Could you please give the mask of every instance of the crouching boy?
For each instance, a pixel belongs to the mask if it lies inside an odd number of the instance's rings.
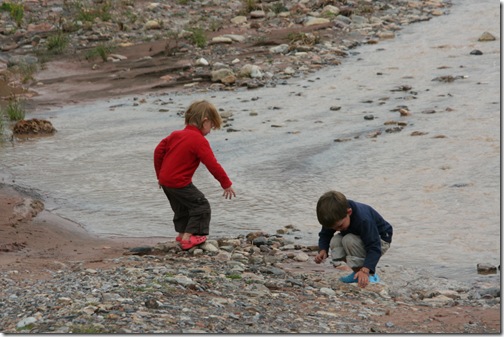
[[[393,228],[378,212],[368,205],[347,199],[341,192],[328,191],[319,198],[316,209],[318,221],[322,226],[319,236],[319,252],[315,258],[315,263],[321,263],[328,257],[329,248],[333,264],[343,261],[354,271],[350,274],[339,279],[346,283],[358,282],[359,287],[364,288],[370,283],[376,283],[380,280],[376,271],[376,267],[381,257],[389,248],[392,241]]]

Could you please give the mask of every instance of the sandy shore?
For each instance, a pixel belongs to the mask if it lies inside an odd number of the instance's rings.
[[[168,238],[130,238],[105,238],[94,235],[86,231],[78,224],[53,214],[43,209],[43,202],[35,196],[12,186],[0,184],[0,270],[22,270],[24,276],[45,277],[47,270],[57,269],[61,261],[77,260],[87,262],[93,265],[98,265],[106,258],[121,256],[130,248],[145,245],[151,245],[168,240]]]

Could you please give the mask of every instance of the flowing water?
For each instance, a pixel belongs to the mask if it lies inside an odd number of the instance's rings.
[[[320,227],[316,221],[315,207],[318,197],[329,189],[341,190],[348,198],[370,204],[394,226],[393,244],[380,263],[397,264],[425,268],[448,278],[464,279],[473,276],[479,262],[500,263],[500,10],[496,1],[455,1],[449,15],[405,27],[394,39],[360,47],[340,65],[290,81],[288,85],[245,91],[200,93],[188,95],[165,93],[145,95],[147,103],[137,105],[134,96],[38,113],[36,117],[50,119],[58,131],[56,136],[34,140],[0,143],[0,169],[18,184],[39,190],[46,197],[46,207],[53,212],[77,222],[95,234],[127,236],[176,236],[171,221],[172,211],[155,178],[152,160],[154,147],[170,132],[183,127],[182,111],[195,99],[208,98],[221,110],[233,113],[232,128],[239,132],[213,131],[208,138],[217,157],[234,183],[237,199],[223,200],[220,186],[203,166],[198,169],[193,181],[207,196],[212,206],[211,236],[233,236],[259,230],[271,233],[289,224],[300,230],[286,237],[302,244],[316,244]],[[403,121],[409,124],[400,132],[386,133],[385,121]],[[486,30],[498,38],[492,42],[476,41]],[[402,118],[394,108],[406,105],[413,115]],[[441,76],[464,76],[450,83],[431,80]],[[395,90],[401,86],[412,86],[410,91]],[[482,50],[483,55],[470,55],[474,49]],[[412,137],[414,131],[425,134]]]

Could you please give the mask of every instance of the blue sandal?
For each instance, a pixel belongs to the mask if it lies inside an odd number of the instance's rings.
[[[369,282],[372,283],[376,283],[380,282],[380,278],[379,278],[378,274],[375,273],[374,275],[370,275],[369,278]]]
[[[354,283],[358,282],[358,279],[353,277],[355,277],[355,272],[352,272],[352,273],[346,276],[342,277],[340,277],[340,281],[344,282],[345,283]]]

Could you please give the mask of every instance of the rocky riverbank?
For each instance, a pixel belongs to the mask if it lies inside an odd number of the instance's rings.
[[[27,107],[36,111],[46,105],[65,104],[148,91],[171,90],[234,90],[242,88],[252,89],[286,84],[289,80],[328,66],[337,66],[361,44],[376,44],[392,37],[406,25],[424,21],[449,13],[450,2],[441,0],[421,1],[282,1],[167,1],[31,1],[23,1],[24,17],[20,24],[9,11],[2,11],[0,37],[0,71],[5,74],[0,89],[0,96],[21,95],[27,98]]]
[[[45,279],[27,278],[18,270],[1,271],[1,306],[0,324],[4,333],[21,332],[42,333],[357,333],[500,333],[500,289],[497,278],[492,277],[472,285],[462,284],[444,279],[437,279],[420,271],[401,267],[381,266],[378,272],[382,281],[361,290],[356,284],[344,284],[337,279],[349,272],[333,268],[328,264],[321,266],[312,262],[314,247],[302,247],[290,243],[280,234],[270,235],[258,232],[240,238],[211,240],[188,251],[182,251],[177,242],[165,242],[152,246],[133,247],[125,251],[123,256],[101,260],[102,267],[89,266],[83,261],[58,261],[58,268],[49,271]],[[288,227],[281,232],[294,230]]]
[[[381,282],[362,289],[355,284],[345,284],[338,280],[349,271],[332,267],[328,262],[318,265],[313,260],[317,247],[297,245],[290,239],[297,231],[292,227],[282,228],[273,234],[253,232],[244,237],[213,239],[188,251],[182,251],[173,238],[107,238],[95,236],[84,231],[76,224],[45,212],[39,194],[0,183],[0,332],[7,333],[281,333],[496,333],[501,332],[500,311],[500,270],[488,268],[489,275],[480,275],[471,282],[463,283],[433,276],[416,268],[379,264],[378,271]]]
[[[500,314],[500,276],[495,268],[469,282],[463,283],[433,276],[416,268],[379,264],[378,273],[382,281],[362,289],[355,284],[343,284],[338,278],[347,274],[347,270],[333,267],[327,262],[318,266],[313,260],[317,247],[297,245],[290,239],[297,231],[292,227],[282,228],[273,234],[253,232],[244,237],[213,239],[188,251],[182,251],[173,238],[109,238],[97,237],[83,231],[77,225],[46,212],[38,195],[33,192],[0,184],[0,331],[4,333],[325,333],[497,333],[501,331]]]

